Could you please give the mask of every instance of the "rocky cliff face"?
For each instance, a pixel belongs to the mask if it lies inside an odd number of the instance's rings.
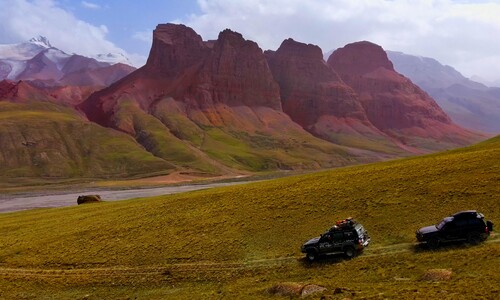
[[[146,65],[143,71],[145,77],[158,73],[166,84],[165,94],[169,94],[195,108],[209,108],[217,104],[224,104],[230,106],[267,106],[276,109],[281,109],[278,86],[273,79],[262,52],[256,43],[244,39],[240,34],[227,29],[221,32],[217,40],[212,42],[203,42],[200,36],[191,29],[183,25],[161,24],[155,30],[153,36],[153,45]]]
[[[313,167],[345,163],[343,156],[352,156],[346,150],[339,156],[336,146],[315,138],[294,122],[282,110],[279,86],[274,79],[263,52],[255,42],[244,39],[242,35],[227,29],[221,32],[215,41],[204,41],[192,29],[183,25],[161,24],[154,30],[152,49],[146,65],[117,83],[93,95],[80,106],[90,120],[127,132],[160,157],[178,155],[160,145],[160,135],[166,132],[179,148],[189,147],[200,155],[222,158],[224,165],[255,169]],[[149,130],[143,126],[155,123],[158,136],[144,135]],[[324,149],[306,147],[312,143],[324,145]],[[284,148],[293,147],[293,151],[280,153]]]
[[[281,107],[279,88],[274,80],[262,51],[255,42],[246,40],[239,33],[226,29],[220,33],[218,38],[197,77],[197,81],[193,86],[196,91],[195,97],[199,100],[202,99],[201,103],[210,104],[221,103],[230,106],[267,107],[280,111]]]
[[[209,50],[203,42],[202,38],[192,29],[184,25],[164,24],[159,24],[153,32],[153,41],[152,45],[145,68],[149,74],[160,74],[165,77],[173,77],[179,75],[180,72],[203,61]]]
[[[279,83],[284,111],[292,117],[292,119],[307,129],[315,124],[321,115],[332,115],[338,117],[352,117],[363,121],[367,121],[364,111],[359,103],[353,90],[341,81],[340,77],[323,61],[321,49],[314,45],[308,45],[289,39],[284,41],[276,52],[266,52],[270,67],[275,79]]]
[[[386,143],[390,144],[385,135],[371,124],[354,90],[343,82],[339,76],[323,59],[321,50],[318,46],[297,42],[291,39],[286,39],[276,52],[267,51],[266,55],[273,74],[280,87],[283,110],[296,122],[313,134],[327,140],[345,145],[371,149],[371,139],[376,138],[376,143],[381,143],[386,138]]]
[[[451,144],[464,145],[474,140],[477,136],[453,124],[451,120],[436,103],[432,98],[406,78],[395,71],[384,50],[379,46],[369,42],[360,42],[347,45],[333,52],[327,62],[341,76],[342,80],[356,91],[371,123],[381,130],[405,143],[418,148],[425,147],[426,142],[419,142],[420,138],[429,139],[435,144],[431,148],[447,147]]]
[[[128,96],[132,95],[142,110],[153,111],[159,99],[166,97],[172,97],[188,110],[202,111],[193,115],[200,117],[197,121],[208,123],[204,125],[221,125],[227,123],[223,120],[225,113],[220,106],[268,107],[277,110],[281,110],[279,88],[272,76],[262,51],[255,42],[245,40],[239,33],[228,30],[221,32],[218,39],[212,42],[205,42],[190,28],[183,25],[161,24],[154,31],[152,48],[146,65],[131,76],[127,77],[124,83],[110,88],[93,96],[81,106],[83,110],[89,112],[89,118],[104,125],[115,126],[108,122],[113,119],[113,108]]]

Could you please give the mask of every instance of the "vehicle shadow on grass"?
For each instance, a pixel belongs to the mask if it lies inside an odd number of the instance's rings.
[[[415,253],[434,252],[448,251],[451,250],[466,249],[471,247],[475,247],[480,245],[484,243],[475,244],[471,244],[464,241],[449,241],[451,242],[440,243],[439,245],[435,245],[431,246],[426,244],[427,243],[418,243],[414,245],[413,246],[411,250]]]
[[[336,264],[344,261],[351,260],[342,253],[339,254],[323,255],[318,257],[313,261],[311,261],[305,257],[298,259],[299,264],[304,267],[307,268],[316,267],[320,266]]]

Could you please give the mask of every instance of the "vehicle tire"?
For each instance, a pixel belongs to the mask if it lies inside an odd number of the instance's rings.
[[[313,261],[317,260],[318,255],[316,251],[309,251],[308,253],[307,251],[306,257],[309,262],[313,262]]]
[[[474,232],[467,234],[467,242],[472,245],[478,245],[481,241],[482,239],[479,233],[475,232]]]
[[[349,259],[352,258],[356,256],[356,251],[353,246],[348,246],[344,248],[344,252],[345,256]]]
[[[436,249],[440,246],[440,242],[438,238],[432,238],[427,241],[427,247],[430,249]]]

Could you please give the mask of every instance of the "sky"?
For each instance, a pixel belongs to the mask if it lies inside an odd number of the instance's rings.
[[[160,23],[182,23],[191,27],[206,40],[217,38],[218,33],[227,28],[242,33],[245,38],[257,42],[263,50],[276,50],[283,40],[290,37],[298,41],[318,45],[326,52],[356,41],[366,40],[379,44],[385,49],[434,58],[444,64],[451,65],[467,77],[478,76],[487,81],[500,81],[500,0],[297,0],[97,0],[0,0],[0,44],[20,43],[38,35],[46,36],[54,46],[68,53],[76,53],[89,56],[101,53],[124,53],[136,67],[141,66],[146,61],[152,41],[152,30]]]

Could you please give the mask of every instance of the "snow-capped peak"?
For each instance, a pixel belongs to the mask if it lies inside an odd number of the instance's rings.
[[[49,41],[45,36],[40,36],[42,35],[29,39],[29,43],[35,44],[41,46],[45,48],[52,48],[52,46]]]

